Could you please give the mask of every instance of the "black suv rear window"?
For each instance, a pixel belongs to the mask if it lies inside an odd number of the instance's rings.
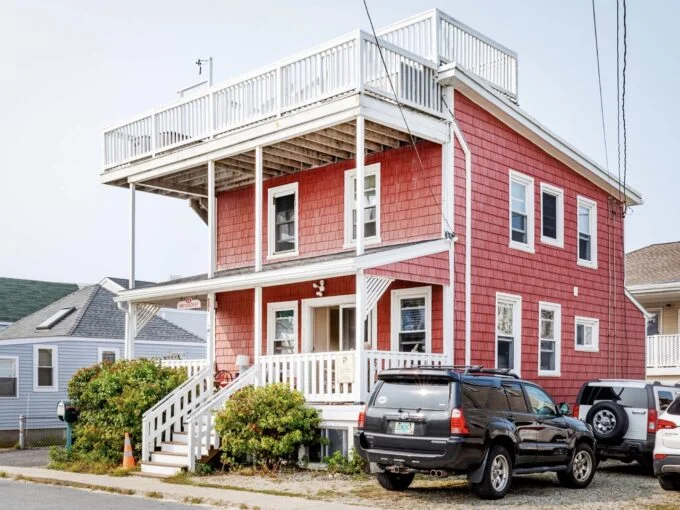
[[[440,410],[448,410],[451,399],[450,389],[455,383],[449,384],[449,380],[432,380],[426,381],[409,380],[405,381],[384,381],[373,403],[373,407],[380,408],[407,409]]]
[[[611,386],[587,386],[583,392],[580,403],[582,405],[592,405],[600,401],[612,401],[624,407],[648,409],[648,396],[646,388]]]

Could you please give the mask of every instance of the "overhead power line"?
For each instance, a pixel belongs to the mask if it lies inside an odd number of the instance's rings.
[[[599,92],[603,136],[605,155],[605,159],[607,171],[609,171],[608,152],[606,131],[604,110],[603,103],[603,94],[602,87],[601,72],[597,26],[595,4],[595,0],[592,0],[592,9],[594,32],[595,45],[597,65]]]

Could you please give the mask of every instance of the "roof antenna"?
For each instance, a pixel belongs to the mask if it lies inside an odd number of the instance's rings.
[[[197,88],[206,84],[211,88],[213,84],[213,57],[209,57],[208,59],[198,59],[194,62],[198,67],[198,73],[201,77],[203,69],[203,65],[208,64],[208,80],[201,81],[178,91],[179,97],[184,97],[185,93]]]

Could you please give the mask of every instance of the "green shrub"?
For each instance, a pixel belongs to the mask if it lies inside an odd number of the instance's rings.
[[[363,473],[366,467],[366,464],[363,458],[358,455],[353,448],[350,452],[348,457],[345,457],[340,451],[336,451],[330,456],[325,458],[324,461],[326,463],[327,469],[331,473],[335,473],[351,475],[355,475]]]
[[[320,417],[317,410],[306,407],[304,397],[300,392],[290,390],[288,386],[283,384],[275,384],[257,388],[250,386],[242,389],[234,394],[227,402],[224,409],[216,415],[216,429],[221,438],[222,461],[226,468],[254,464],[274,470],[284,464],[297,462],[298,448],[319,443],[319,429]]]
[[[124,434],[129,432],[135,456],[139,456],[141,452],[142,430],[142,415],[186,379],[186,371],[179,369],[162,368],[157,362],[150,360],[122,360],[112,364],[105,363],[82,369],[75,374],[69,383],[68,390],[69,397],[80,413],[78,420],[74,425],[73,458],[116,465],[122,462]],[[64,458],[54,459],[64,461]]]

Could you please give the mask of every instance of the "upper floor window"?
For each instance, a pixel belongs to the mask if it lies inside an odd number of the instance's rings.
[[[401,289],[392,291],[391,307],[392,311],[392,350],[403,352],[431,352],[431,286]]]
[[[510,247],[526,251],[534,252],[534,179],[530,177],[515,171],[511,169],[509,184],[509,219]]]
[[[57,391],[57,348],[53,346],[39,345],[34,346],[34,391]]]
[[[278,256],[293,256],[298,255],[298,182],[268,189],[268,253],[270,258]]]
[[[578,196],[577,200],[578,246],[578,264],[586,267],[597,268],[597,206],[595,202],[584,197]]]
[[[268,303],[268,330],[267,334],[268,338],[268,354],[293,354],[297,352],[298,334],[298,305],[297,301],[292,301],[288,302]]]
[[[18,357],[0,357],[0,398],[16,398],[18,395]]]
[[[366,243],[380,243],[380,164],[365,165],[364,172],[364,238]],[[356,170],[345,171],[345,246],[352,246],[356,242],[357,234],[357,203],[358,205]]]
[[[561,354],[561,306],[558,304],[539,302],[539,363],[538,376],[560,376]]]
[[[577,316],[575,319],[575,350],[584,351],[599,351],[599,320],[595,319]]]
[[[541,183],[541,242],[558,247],[563,247],[563,198],[564,194],[562,189],[553,186],[545,183]]]
[[[496,298],[496,367],[511,369],[518,373],[521,365],[521,297],[501,293],[497,293]]]
[[[647,336],[658,335],[662,333],[662,328],[661,323],[662,313],[661,309],[649,309],[646,324]]]

